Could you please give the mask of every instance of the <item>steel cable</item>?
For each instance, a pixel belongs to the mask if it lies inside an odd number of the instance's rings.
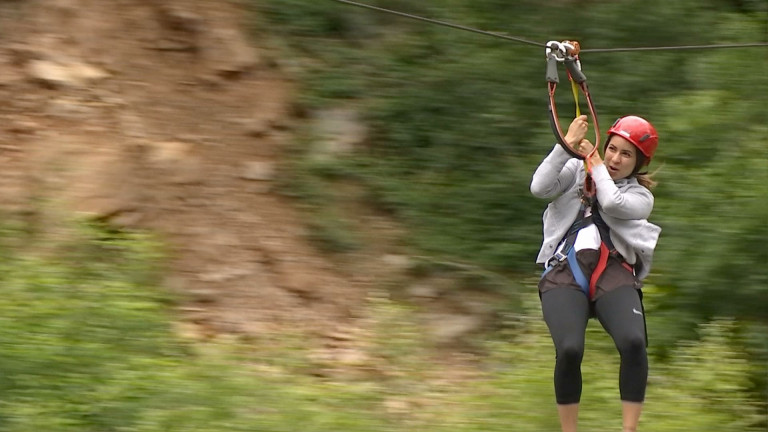
[[[544,48],[545,44],[518,37],[482,30],[470,27],[437,20],[406,13],[378,7],[348,0],[332,0],[341,3],[391,14],[428,23],[485,35]],[[598,53],[619,52],[642,51],[696,50],[707,49],[744,48],[764,47],[768,47],[768,42],[756,42],[754,43],[728,44],[700,45],[665,46],[645,47],[607,48],[581,49],[581,53]]]
[[[446,22],[432,19],[397,11],[382,8],[370,5],[355,2],[347,0],[332,0],[342,3],[350,5],[369,9],[396,15],[412,19],[448,27],[499,38],[527,44],[544,48],[546,46],[541,43],[517,37],[481,30],[469,27]]]

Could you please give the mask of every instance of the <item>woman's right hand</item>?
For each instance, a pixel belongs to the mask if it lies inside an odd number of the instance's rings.
[[[586,115],[581,115],[573,120],[569,126],[568,130],[564,138],[566,142],[570,147],[574,148],[585,138],[588,128],[588,123]]]

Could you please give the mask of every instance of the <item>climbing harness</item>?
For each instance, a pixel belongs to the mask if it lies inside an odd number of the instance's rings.
[[[571,226],[565,235],[558,250],[546,263],[546,268],[542,274],[542,278],[554,268],[564,262],[568,264],[574,279],[588,299],[594,299],[597,282],[607,268],[608,260],[611,256],[619,259],[623,267],[634,274],[634,268],[626,262],[613,245],[610,234],[610,229],[599,214],[597,201],[582,197],[582,202],[579,211],[580,216]],[[601,240],[599,252],[600,252],[597,264],[588,278],[577,261],[575,243],[580,230],[593,224],[597,227]],[[588,208],[592,209],[590,213],[586,214]]]

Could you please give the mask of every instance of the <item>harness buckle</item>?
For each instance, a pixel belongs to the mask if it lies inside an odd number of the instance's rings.
[[[555,253],[552,258],[558,260],[556,261],[561,262],[566,259],[567,259],[567,254],[563,254],[563,253],[559,251]]]
[[[561,251],[557,251],[549,260],[547,260],[545,268],[549,268],[552,267],[558,263],[563,261],[567,259],[567,254],[563,254]]]

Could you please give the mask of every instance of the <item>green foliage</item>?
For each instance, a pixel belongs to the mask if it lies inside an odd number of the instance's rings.
[[[768,109],[762,99],[748,96],[755,93],[768,94],[768,79],[764,77],[753,79],[748,73],[753,67],[768,67],[768,59],[755,62],[754,55],[746,53],[714,53],[698,57],[698,72],[711,88],[692,91],[667,98],[659,105],[667,120],[663,126],[673,144],[668,151],[669,157],[659,176],[662,186],[657,194],[657,211],[666,236],[659,250],[662,263],[686,263],[677,267],[675,272],[664,275],[662,279],[679,288],[674,305],[688,304],[707,315],[766,317],[765,311],[756,300],[765,296],[768,279],[768,271],[762,263],[768,262],[768,246],[758,239],[765,238],[768,210],[761,202],[768,191],[768,166],[761,162],[768,158],[768,149],[765,144],[768,133],[764,119],[768,118]],[[726,63],[733,76],[728,77],[723,74]]]
[[[294,54],[312,66],[304,69],[304,91],[314,109],[354,98],[365,112],[371,131],[367,148],[342,163],[344,172],[366,183],[382,207],[394,212],[410,229],[412,244],[425,251],[510,273],[534,272],[533,260],[540,241],[540,215],[546,203],[531,198],[527,187],[534,168],[551,146],[552,139],[546,117],[542,59],[534,48],[346,6],[271,0],[261,8],[280,26],[275,28],[295,47]],[[602,129],[616,117],[630,112],[651,118],[661,132],[661,146],[652,167],[661,167],[654,220],[664,228],[653,275],[667,287],[671,305],[690,309],[701,317],[717,315],[760,316],[759,300],[764,295],[766,251],[763,238],[766,213],[758,197],[766,195],[766,131],[768,79],[762,72],[768,65],[763,47],[754,49],[602,54],[585,53],[582,59],[601,118]],[[718,0],[669,2],[659,1],[596,2],[588,8],[530,2],[459,1],[419,3],[418,7],[392,3],[400,10],[539,40],[576,38],[587,48],[761,41],[768,16],[757,7]],[[283,20],[283,14],[321,17],[329,13],[364,22],[367,30],[363,39],[325,30],[305,39],[305,22]],[[569,121],[568,88],[560,91],[562,123]]]
[[[308,224],[310,231],[309,237],[318,245],[321,250],[333,253],[340,253],[349,252],[360,248],[360,241],[355,235],[350,223],[341,216],[334,212],[330,212],[326,211],[315,214],[312,220]]]
[[[57,432],[92,430],[149,432],[288,431],[329,432],[333,431],[390,432],[415,430],[439,432],[507,431],[512,423],[517,431],[555,430],[557,423],[551,387],[554,354],[532,285],[520,310],[505,317],[503,330],[482,344],[485,355],[473,376],[465,377],[445,373],[462,369],[437,356],[424,334],[415,309],[391,300],[381,293],[373,293],[367,305],[366,324],[355,336],[358,357],[345,363],[316,356],[319,346],[300,334],[265,335],[248,339],[220,338],[208,342],[181,340],[171,323],[178,319],[169,308],[175,299],[153,287],[162,255],[160,246],[148,235],[115,231],[100,225],[81,224],[69,240],[40,238],[33,242],[15,226],[5,225],[1,237],[3,297],[0,301],[1,389],[0,430],[9,432],[44,431]],[[699,343],[679,345],[671,362],[652,364],[652,375],[643,427],[660,432],[683,432],[691,429],[755,432],[759,429],[759,410],[748,394],[750,364],[745,359],[742,334],[734,321],[716,321],[701,327]],[[585,380],[582,427],[598,432],[615,430],[620,421],[616,384],[618,354],[604,332],[593,322],[588,331],[589,346],[584,364]],[[24,247],[16,240],[26,238]]]
[[[478,380],[462,384],[462,390],[456,393],[431,391],[431,395],[440,399],[440,404],[428,404],[421,414],[429,420],[429,424],[417,423],[419,430],[450,431],[507,431],[513,423],[515,431],[557,430],[559,426],[553,401],[552,370],[554,366],[554,352],[543,320],[539,317],[537,296],[526,296],[525,313],[507,317],[508,332],[502,332],[485,345],[489,357],[484,362],[486,374]],[[758,431],[761,427],[761,409],[749,396],[749,364],[742,353],[736,324],[728,321],[715,321],[700,328],[700,340],[696,343],[682,345],[677,348],[673,361],[669,363],[651,363],[648,394],[640,429],[666,432],[680,432],[694,430]],[[612,342],[595,320],[588,327],[587,348],[582,366],[584,385],[579,424],[582,429],[599,432],[618,430],[621,425],[618,385],[619,357]]]
[[[650,399],[662,403],[649,405],[646,411],[648,419],[647,426],[650,431],[665,426],[682,430],[757,430],[764,421],[760,408],[746,396],[750,387],[748,359],[735,348],[734,342],[738,340],[737,326],[733,321],[719,320],[700,327],[700,340],[695,344],[689,343],[679,347],[673,355],[671,363],[663,365],[657,375],[652,378]],[[675,404],[675,415],[670,415],[665,403]]]
[[[175,300],[154,287],[160,246],[147,235],[111,231],[104,227],[82,224],[79,235],[69,240],[51,244],[52,238],[40,239],[54,251],[37,255],[40,245],[32,243],[25,250],[18,246],[19,231],[12,227],[3,229],[3,259],[0,263],[4,294],[0,300],[0,368],[3,372],[0,386],[4,401],[0,409],[0,431],[75,431],[92,430],[115,431],[250,431],[255,429],[269,431],[305,430],[326,431],[345,429],[345,425],[371,423],[365,419],[343,414],[345,404],[364,407],[368,398],[353,390],[337,397],[321,385],[283,389],[278,374],[251,374],[233,362],[240,357],[238,344],[223,344],[216,347],[194,346],[177,338],[170,323],[175,318],[167,306]],[[279,360],[264,358],[258,362],[272,361],[283,366],[290,364],[292,349],[285,337],[280,341],[267,341],[262,350],[266,355],[280,345]],[[312,429],[301,426],[299,421],[313,424]],[[321,394],[327,402],[316,403]],[[354,393],[355,403],[348,401]]]
[[[301,0],[287,0],[278,6],[265,2],[264,10],[274,22],[280,25],[289,27],[291,35],[300,36],[339,36],[349,29],[354,15],[349,9],[337,3],[305,2]]]
[[[509,275],[535,274],[533,259],[540,243],[540,216],[546,204],[529,196],[530,176],[553,142],[546,115],[543,53],[540,49],[351,7],[284,0],[258,2],[304,66],[302,94],[309,110],[353,101],[364,110],[371,132],[366,146],[350,157],[337,159],[338,170],[366,185],[379,207],[393,213],[407,228],[411,245],[440,259],[461,262]],[[660,287],[653,294],[659,299],[659,330],[668,348],[681,338],[691,338],[697,325],[719,315],[766,323],[765,298],[768,281],[767,209],[764,204],[768,182],[768,127],[768,80],[765,48],[661,52],[584,53],[581,58],[599,114],[602,131],[616,117],[629,113],[648,117],[658,128],[662,142],[650,170],[657,170],[656,208],[651,220],[663,228],[650,281]],[[588,7],[570,2],[429,1],[410,4],[382,1],[369,3],[538,41],[576,39],[586,48],[763,42],[768,16],[764,2],[715,0],[591,2]],[[759,391],[757,400],[768,401],[764,370],[768,356],[753,350],[753,387]],[[307,39],[306,20],[321,18],[329,13],[356,31],[329,31],[327,23]],[[561,123],[572,116],[568,86],[560,85]],[[765,334],[753,333],[754,345],[765,346]],[[338,197],[315,206],[337,205]],[[658,356],[671,356],[671,349],[661,349]],[[292,21],[281,18],[285,13],[298,17]]]

